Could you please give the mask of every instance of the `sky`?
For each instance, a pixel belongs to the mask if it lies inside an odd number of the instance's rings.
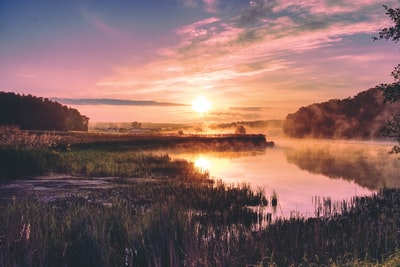
[[[351,97],[380,83],[392,82],[391,71],[400,61],[400,46],[390,41],[373,41],[379,30],[392,25],[382,5],[400,8],[400,1],[362,0],[127,0],[17,0],[1,0],[0,5],[0,90],[49,98],[77,109],[93,121],[127,121],[187,123],[192,122],[217,122],[283,119],[303,106],[328,100]],[[200,97],[210,102],[210,110],[201,113],[192,108],[192,103]]]

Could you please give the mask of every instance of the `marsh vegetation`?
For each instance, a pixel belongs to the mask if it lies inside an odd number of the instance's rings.
[[[369,197],[360,197],[338,202],[325,198],[315,202],[316,215],[308,218],[296,213],[286,218],[271,215],[279,204],[279,193],[267,194],[262,190],[255,190],[246,184],[226,184],[210,178],[209,173],[199,170],[190,161],[174,159],[164,153],[154,153],[141,146],[115,142],[65,146],[49,145],[41,139],[33,139],[34,146],[18,146],[19,139],[16,135],[14,143],[1,145],[0,177],[6,186],[12,179],[24,179],[38,175],[54,174],[71,177],[78,180],[105,177],[109,183],[107,187],[84,187],[78,191],[66,191],[49,199],[43,185],[39,190],[0,190],[0,266],[244,266],[248,265],[269,266],[325,266],[375,266],[393,263],[399,258],[398,247],[400,239],[400,192],[396,189],[385,189]],[[54,138],[50,136],[43,140]]]
[[[1,238],[0,261],[3,266],[195,266],[245,266],[251,264],[286,266],[292,265],[358,266],[373,265],[387,260],[398,248],[400,194],[398,190],[384,190],[372,197],[356,198],[349,202],[326,204],[324,216],[306,219],[302,217],[277,220],[262,228],[254,228],[264,218],[248,207],[262,203],[262,196],[251,191],[245,186],[232,187],[221,184],[215,185],[204,183],[186,183],[168,180],[139,183],[90,192],[84,197],[66,197],[50,201],[44,201],[32,195],[14,197],[1,204]]]

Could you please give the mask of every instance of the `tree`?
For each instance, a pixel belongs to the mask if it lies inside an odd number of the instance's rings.
[[[386,13],[394,23],[394,26],[387,28],[383,28],[379,33],[379,37],[373,37],[374,40],[384,39],[394,41],[395,43],[399,42],[400,38],[400,8],[390,8],[384,5]],[[394,82],[390,84],[381,84],[376,87],[382,90],[385,98],[385,102],[393,102],[400,101],[400,63],[394,69],[390,75],[394,78]],[[398,113],[393,115],[393,119],[387,122],[385,126],[382,130],[383,135],[385,136],[394,138],[398,141],[399,145],[394,146],[390,152],[391,153],[400,153],[400,110]]]
[[[240,135],[246,134],[246,130],[244,126],[242,125],[238,125],[235,130],[236,135],[237,134],[242,134]]]
[[[25,130],[58,130],[63,131],[70,130],[87,131],[88,129],[89,118],[80,114],[78,110],[67,107],[46,98],[37,97],[30,95],[22,95],[9,92],[0,92],[0,125],[16,125]]]

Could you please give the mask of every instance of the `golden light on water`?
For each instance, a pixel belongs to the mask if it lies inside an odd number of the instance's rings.
[[[207,100],[204,96],[199,96],[194,102],[193,100],[192,107],[196,112],[201,113],[207,112],[211,107],[211,102]]]
[[[209,160],[206,159],[202,157],[199,157],[195,162],[194,164],[200,171],[205,172],[209,172],[210,170],[211,165],[210,164]]]

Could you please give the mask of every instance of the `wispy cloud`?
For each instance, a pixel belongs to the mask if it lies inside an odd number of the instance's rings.
[[[184,104],[174,103],[160,102],[149,100],[129,100],[119,99],[97,98],[99,99],[93,98],[82,98],[78,99],[68,98],[52,98],[52,100],[65,104],[76,105],[102,105],[125,106],[187,106]]]
[[[356,83],[362,81],[362,85],[367,83],[365,76],[355,76],[350,80],[348,75],[339,78],[340,71],[328,67],[340,60],[344,66],[348,55],[345,48],[351,42],[349,38],[355,35],[371,35],[389,23],[380,2],[376,0],[359,0],[362,2],[306,0],[293,1],[279,0],[251,0],[247,6],[232,16],[219,12],[209,17],[178,28],[174,32],[179,39],[175,46],[160,47],[157,59],[136,67],[116,67],[114,74],[103,78],[97,85],[105,89],[113,90],[134,96],[152,96],[160,93],[167,101],[177,98],[181,103],[200,91],[204,91],[228,106],[227,99],[232,98],[240,105],[240,101],[257,105],[273,99],[284,99],[280,94],[289,90],[309,93],[292,93],[284,96],[285,102],[298,101],[306,101],[306,97],[299,98],[300,95],[312,97],[318,94],[315,87],[321,88],[321,97],[327,97],[323,90],[343,90],[354,87]],[[371,51],[361,49],[355,52],[358,58],[367,58]],[[184,5],[192,7],[198,6],[201,2],[193,0],[186,0]],[[212,7],[218,6],[217,1],[205,1],[202,3]],[[347,61],[353,65],[346,66],[346,69],[354,68],[356,61]],[[335,54],[336,58],[327,55],[327,51]]]
[[[205,9],[207,12],[212,13],[216,13],[217,11],[217,6],[218,0],[202,0],[204,1]]]
[[[117,36],[121,34],[121,33],[117,28],[113,27],[109,24],[99,15],[90,13],[90,12],[83,8],[80,8],[80,13],[85,20],[91,25],[100,31],[109,35],[113,36]]]
[[[250,111],[252,112],[257,111],[262,111],[271,109],[268,107],[230,107],[230,110],[245,111]]]
[[[196,8],[200,7],[205,11],[209,13],[216,13],[217,11],[218,0],[181,0],[183,4],[184,7],[191,8]]]

